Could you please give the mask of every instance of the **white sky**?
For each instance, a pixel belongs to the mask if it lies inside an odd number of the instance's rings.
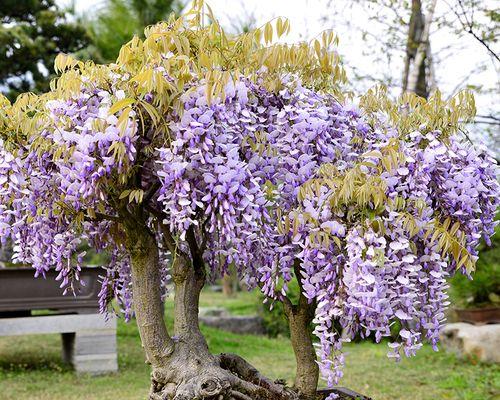
[[[366,54],[367,44],[360,36],[361,27],[366,28],[367,24],[371,24],[361,8],[341,7],[343,13],[334,15],[335,10],[328,6],[328,0],[207,0],[221,24],[230,30],[233,25],[240,26],[252,16],[258,26],[277,16],[287,17],[291,23],[291,33],[286,40],[290,42],[310,39],[326,29],[333,29],[340,37],[339,51],[347,63],[379,76],[387,75],[388,69],[382,65],[374,66],[370,54]],[[500,86],[500,71],[499,62],[495,65],[484,48],[468,34],[460,40],[460,45],[450,55],[443,56],[436,73],[438,88],[446,94],[450,94],[463,80],[465,75],[481,62],[485,62],[487,66],[486,70],[468,80],[468,83],[481,84],[497,90],[492,94],[476,96],[477,107],[484,114],[491,113],[500,114],[499,94]],[[442,29],[430,35],[433,53],[438,57],[445,54],[445,45],[459,40],[454,33]],[[73,0],[77,11],[90,14],[106,0]],[[394,76],[399,79],[402,71],[403,51],[391,66]],[[439,0],[435,15],[446,11],[446,1]],[[340,22],[348,19],[352,24],[350,28]],[[383,34],[380,27],[374,26],[375,34]],[[72,0],[58,0],[59,5],[67,4]],[[346,0],[332,0],[337,6]]]

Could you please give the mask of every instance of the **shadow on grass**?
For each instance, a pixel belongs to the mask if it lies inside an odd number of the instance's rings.
[[[71,370],[71,366],[62,362],[62,348],[60,335],[27,335],[29,336],[4,338],[0,343],[0,370],[12,372],[39,371],[66,372]]]

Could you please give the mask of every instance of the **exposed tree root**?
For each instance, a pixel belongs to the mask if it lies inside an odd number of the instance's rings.
[[[292,390],[263,376],[252,366],[240,357],[230,354],[212,355],[200,330],[198,318],[200,292],[205,283],[206,272],[193,229],[189,230],[186,237],[191,255],[178,256],[172,266],[172,278],[175,285],[174,310],[174,335],[170,336],[164,323],[159,285],[160,280],[158,246],[145,221],[137,227],[135,222],[126,227],[127,235],[127,248],[131,256],[134,305],[138,326],[148,362],[152,368],[150,400],[298,400],[299,396]],[[144,217],[139,213],[134,221]]]
[[[231,354],[222,354],[217,356],[210,356],[188,364],[187,359],[180,363],[174,362],[170,364],[173,368],[156,368],[152,374],[152,385],[150,395],[150,400],[276,400],[299,400],[298,395],[292,390],[263,376],[251,365],[239,356]]]
[[[253,385],[266,390],[275,396],[277,395],[282,397],[270,397],[273,399],[277,398],[290,399],[298,399],[298,396],[290,389],[280,383],[276,383],[264,376],[255,368],[240,356],[233,354],[221,353],[219,357],[221,367],[237,375],[247,384],[249,383]]]

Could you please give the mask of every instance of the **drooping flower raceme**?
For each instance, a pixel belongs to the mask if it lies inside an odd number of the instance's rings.
[[[326,246],[310,240],[311,235],[309,230],[302,255],[307,297],[319,300],[315,319],[316,327],[315,332],[320,339],[319,352],[323,360],[322,371],[330,384],[337,382],[342,375],[340,366],[344,360],[339,352],[343,342],[359,334],[363,337],[373,334],[377,341],[391,335],[391,326],[399,324],[399,340],[389,343],[389,356],[398,359],[401,351],[411,357],[426,339],[437,349],[440,328],[445,318],[447,278],[458,269],[467,274],[466,264],[475,261],[479,239],[493,234],[495,212],[498,206],[498,184],[493,160],[485,154],[462,144],[452,137],[447,144],[438,141],[439,131],[423,135],[414,131],[411,140],[399,140],[401,155],[400,164],[389,170],[374,167],[382,155],[381,150],[372,150],[360,158],[366,160],[374,156],[371,163],[356,166],[331,183],[331,176],[324,176],[318,182],[321,196],[314,197],[313,207],[308,200],[304,209],[312,216],[307,223],[313,230],[338,237],[337,243],[332,242]],[[365,202],[366,190],[374,178],[378,189],[372,188],[372,193],[378,193],[384,201],[377,207],[373,206],[378,199],[370,201],[366,215],[355,217],[360,212],[359,203]],[[331,328],[335,318],[344,329],[344,337]],[[353,198],[344,198],[343,190],[352,191]],[[353,188],[349,189],[346,182],[351,172]],[[374,147],[382,150],[387,143],[381,142]],[[322,268],[317,271],[319,257]],[[335,361],[331,366],[330,357]]]
[[[492,236],[499,191],[494,162],[487,154],[462,143],[455,137],[447,138],[439,132],[416,131],[404,136],[379,116],[373,128],[355,107],[337,104],[334,99],[308,90],[292,79],[284,79],[284,88],[277,94],[269,93],[257,84],[244,80],[226,87],[226,98],[207,105],[203,86],[185,96],[183,117],[172,124],[173,147],[161,150],[162,200],[166,214],[172,209],[170,224],[184,233],[190,226],[202,227],[210,237],[205,254],[207,263],[216,271],[233,261],[252,286],[260,286],[265,295],[280,300],[287,292],[287,284],[293,276],[293,264],[299,262],[301,286],[307,298],[317,303],[315,332],[320,340],[318,346],[323,375],[331,386],[342,376],[342,342],[359,334],[364,337],[373,334],[377,341],[391,335],[391,328],[396,322],[400,327],[398,341],[389,344],[389,356],[398,359],[401,351],[411,357],[426,339],[436,348],[447,302],[446,277],[474,262],[480,238]],[[345,331],[343,340],[333,327],[333,321],[338,321]],[[300,196],[308,181],[310,193]],[[330,167],[317,172],[325,164]]]
[[[109,92],[83,90],[79,96],[68,100],[54,100],[46,103],[47,124],[41,130],[40,135],[33,136],[14,152],[10,152],[2,145],[1,153],[3,169],[2,174],[2,241],[11,236],[15,244],[14,261],[31,265],[35,268],[35,276],[42,275],[51,267],[59,271],[58,279],[66,290],[71,289],[73,280],[78,280],[84,254],[77,250],[82,244],[89,243],[99,251],[106,249],[113,253],[109,270],[116,270],[120,278],[126,278],[124,282],[115,283],[115,291],[126,310],[126,315],[130,314],[130,294],[126,294],[126,287],[130,280],[126,257],[122,249],[115,247],[109,235],[110,221],[90,217],[99,211],[103,214],[109,212],[108,195],[104,186],[105,179],[126,168],[133,162],[135,155],[134,119],[130,118],[122,132],[116,125],[118,118],[108,115],[111,100]],[[105,288],[109,283],[109,276],[104,278],[101,309],[105,309],[104,299],[111,299]],[[114,147],[123,149],[124,158],[117,163],[111,151]],[[41,154],[35,147],[36,142],[47,143],[47,151]]]
[[[112,254],[100,295],[102,312],[112,297],[117,297],[127,319],[131,314],[130,268],[115,208],[126,197],[136,202],[147,201],[147,209],[162,217],[178,249],[187,250],[189,237],[194,236],[203,251],[203,259],[212,276],[220,276],[232,264],[251,287],[259,287],[265,295],[278,301],[287,296],[290,279],[299,279],[302,292],[316,306],[315,325],[322,374],[331,386],[342,376],[342,343],[357,335],[373,335],[377,341],[389,336],[394,325],[399,326],[398,340],[390,343],[389,357],[400,358],[401,351],[410,357],[426,341],[436,346],[447,303],[446,278],[458,270],[468,274],[476,256],[479,240],[493,235],[495,213],[500,199],[494,161],[485,153],[439,131],[424,128],[402,132],[386,116],[337,101],[333,96],[306,88],[294,75],[283,75],[280,90],[270,92],[259,78],[241,77],[226,84],[223,95],[208,101],[205,81],[191,81],[180,99],[181,107],[161,116],[170,126],[164,136],[142,126],[136,112],[109,111],[114,103],[127,100],[122,90],[99,89],[84,80],[81,92],[68,99],[47,101],[38,135],[32,135],[16,146],[0,145],[0,235],[3,241],[11,236],[16,246],[15,259],[33,265],[38,275],[55,266],[63,286],[69,287],[81,269],[80,245],[84,242]],[[136,187],[123,187],[119,176],[134,173]],[[151,217],[151,229],[160,244],[165,238]],[[148,94],[144,101],[154,107],[155,94]],[[335,330],[334,323],[341,325],[344,336]],[[168,282],[168,269],[163,269],[164,282]]]

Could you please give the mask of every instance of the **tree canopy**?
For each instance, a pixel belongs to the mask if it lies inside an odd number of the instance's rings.
[[[0,119],[1,148],[0,237],[14,239],[17,260],[32,264],[38,276],[54,266],[60,273],[58,278],[67,289],[78,276],[83,255],[76,251],[84,239],[100,250],[107,249],[113,254],[100,296],[103,311],[115,295],[128,316],[133,304],[147,357],[154,369],[151,399],[198,398],[204,397],[286,399],[296,396],[253,372],[239,359],[209,355],[197,324],[197,297],[207,277],[221,276],[231,264],[250,287],[259,287],[270,300],[284,303],[291,324],[301,328],[291,336],[299,359],[312,343],[298,340],[307,337],[308,318],[314,319],[321,373],[331,387],[342,375],[342,342],[356,335],[374,334],[377,341],[391,334],[392,325],[400,326],[397,340],[389,344],[389,357],[411,356],[428,340],[435,348],[447,303],[446,278],[456,272],[473,272],[479,240],[493,235],[500,191],[494,161],[486,152],[463,141],[457,132],[476,113],[472,95],[466,91],[445,102],[438,93],[427,100],[408,94],[392,102],[383,88],[374,88],[355,102],[341,91],[346,76],[335,49],[337,37],[328,31],[312,42],[290,45],[273,42],[289,30],[288,20],[278,18],[260,28],[234,37],[226,34],[208,8],[205,16],[203,2],[195,2],[193,9],[184,16],[146,28],[144,41],[136,37],[121,48],[117,63],[106,65],[81,62],[63,54],[56,59],[56,68],[61,74],[45,95],[24,94],[13,104],[3,98]],[[160,317],[160,285],[171,279],[175,286],[175,336],[170,337]],[[308,374],[297,373],[296,391],[309,395],[316,390],[315,378],[300,380]],[[297,279],[302,294],[295,304],[286,296],[290,280]],[[346,333],[342,338],[333,326],[337,320]],[[195,358],[202,370],[184,363]],[[168,254],[173,262],[163,262]]]

